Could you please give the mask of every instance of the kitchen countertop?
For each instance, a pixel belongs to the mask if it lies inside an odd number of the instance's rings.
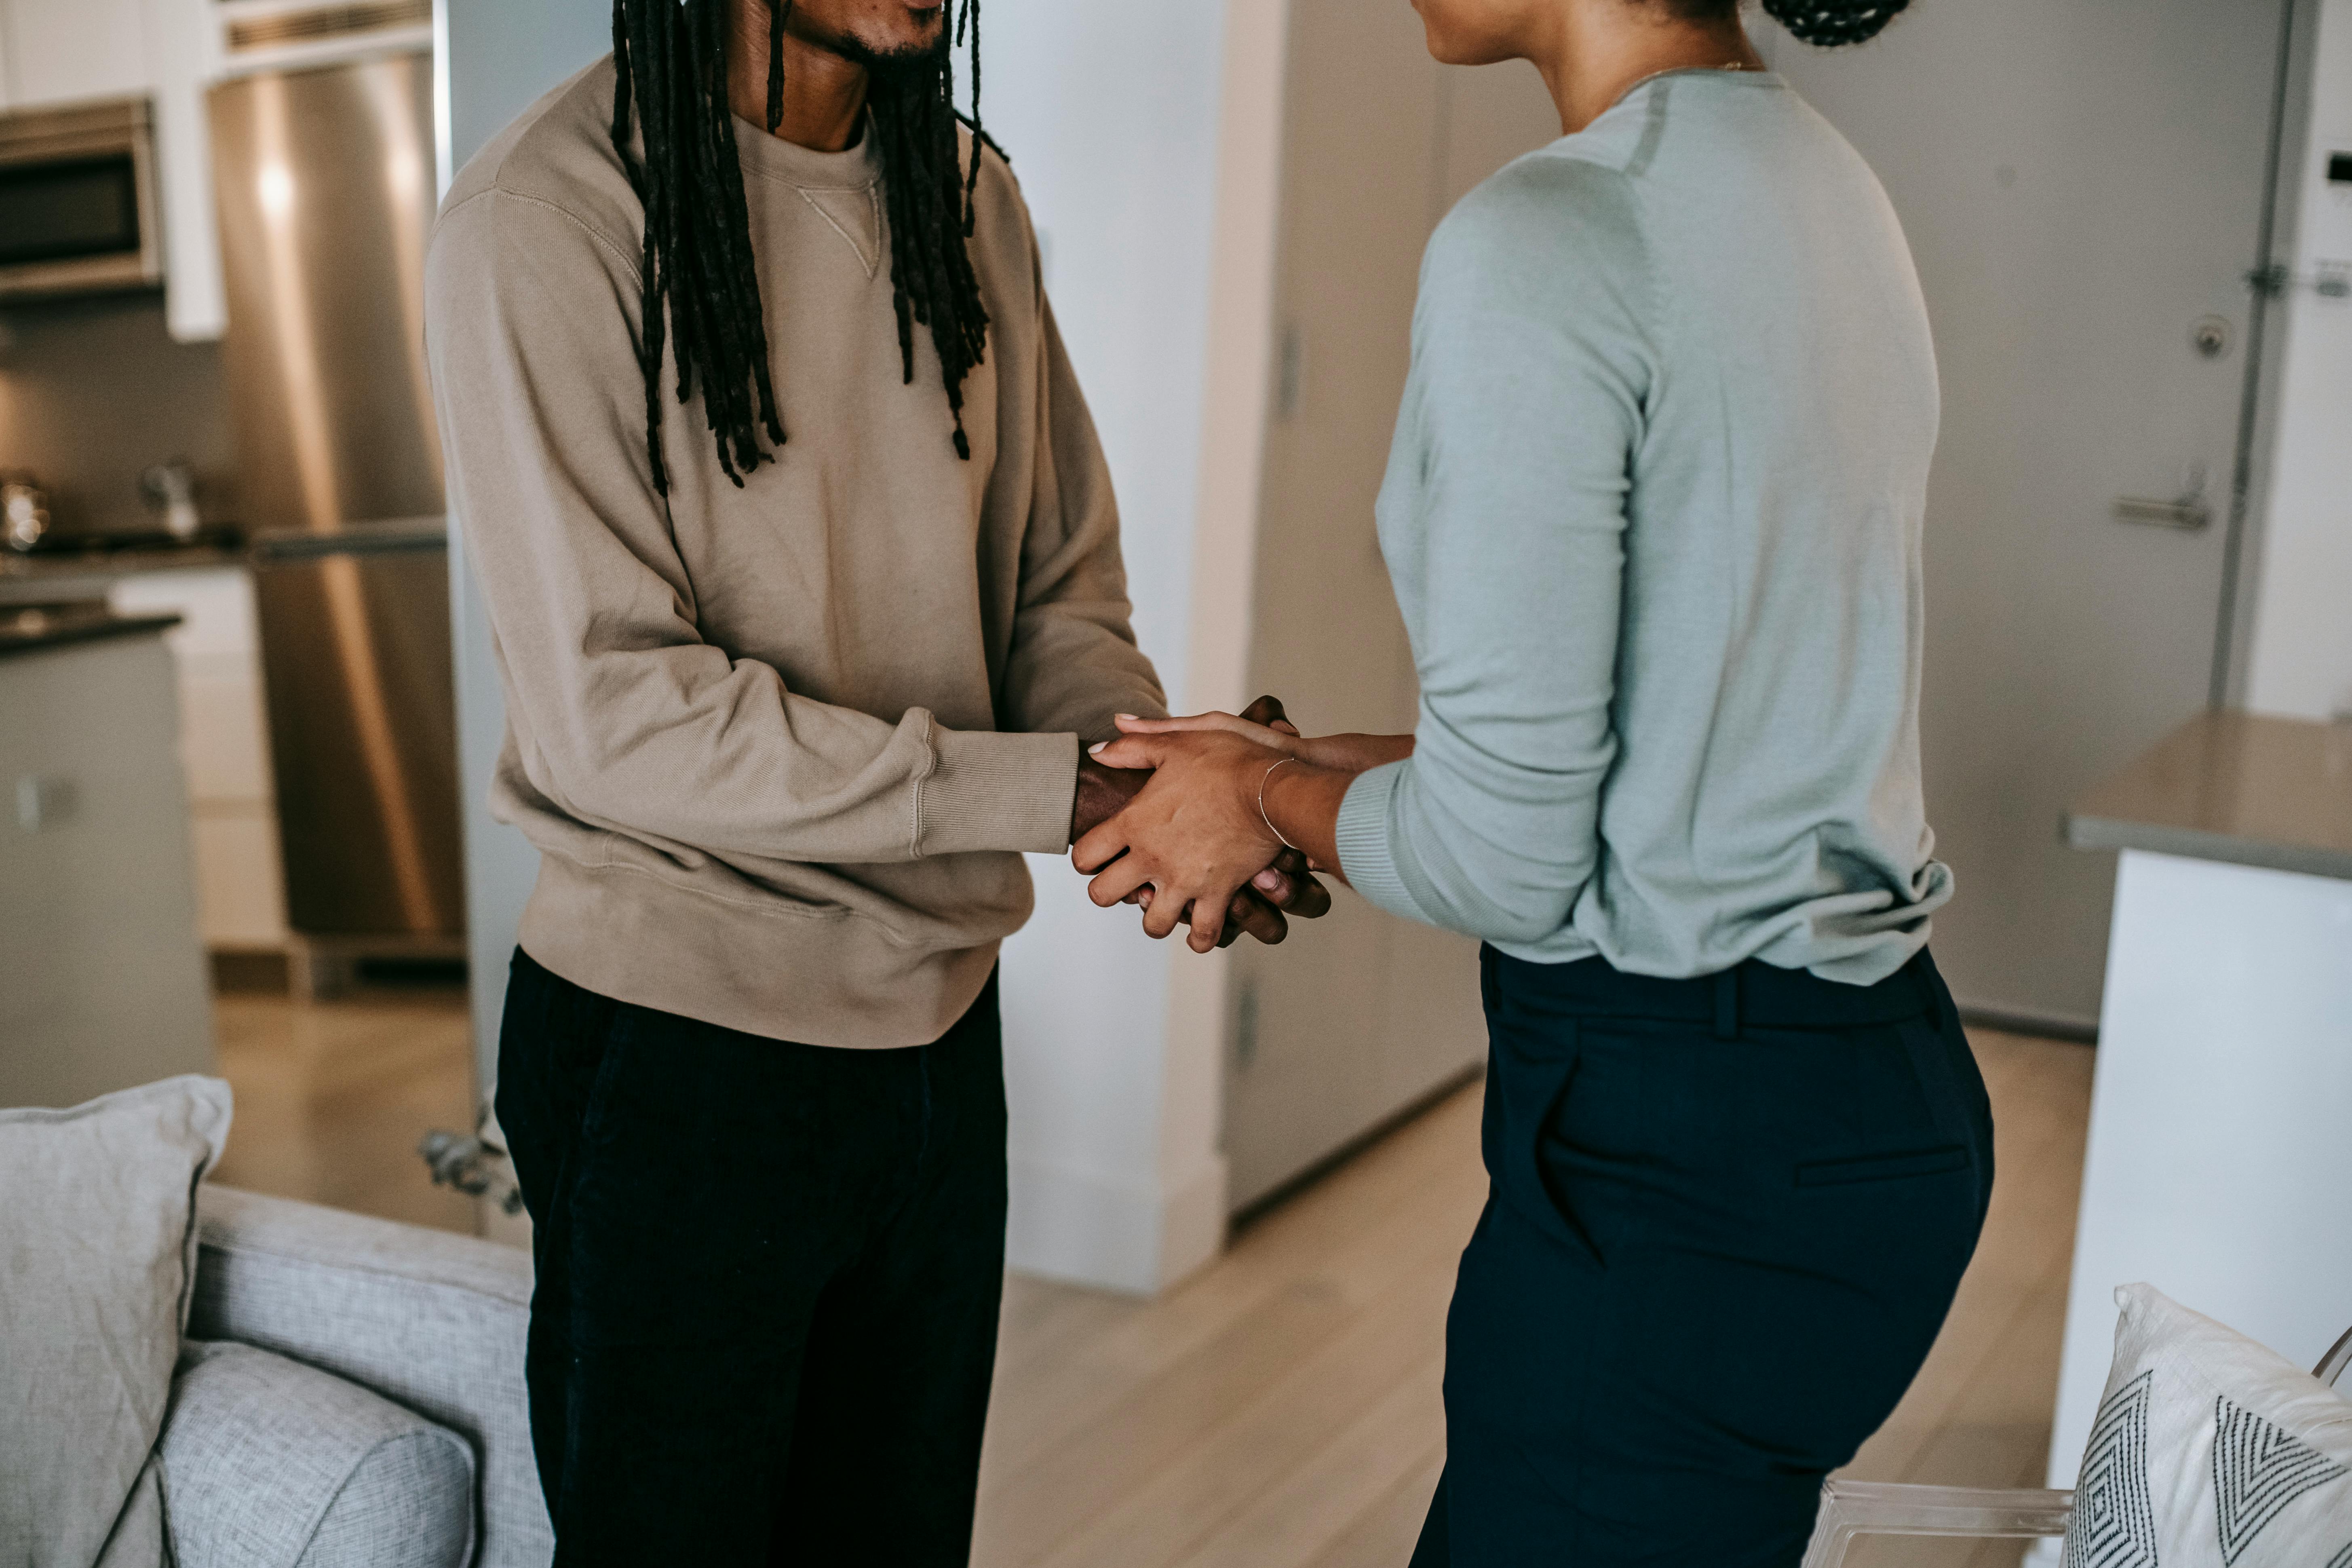
[[[180,623],[177,615],[115,616],[101,603],[74,604],[0,612],[0,658],[70,644],[140,635],[159,634]]]
[[[2352,723],[2325,723],[2213,710],[2176,730],[2124,771],[2078,800],[2064,820],[2066,841],[2079,848],[2133,849],[2352,880]]]
[[[157,573],[245,565],[247,552],[206,544],[177,548],[47,552],[26,555],[0,552],[0,607],[103,598],[113,584],[125,577]]]

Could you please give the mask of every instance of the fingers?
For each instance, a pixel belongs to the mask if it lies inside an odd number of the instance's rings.
[[[1263,726],[1292,738],[1300,738],[1303,732],[1287,718],[1282,700],[1269,694],[1262,696],[1245,708],[1240,717],[1246,721]]]
[[[1192,905],[1187,944],[1196,953],[1207,953],[1223,945],[1223,937],[1231,923],[1228,916],[1229,900],[1222,903],[1210,900],[1202,900]],[[1213,920],[1202,918],[1204,909],[1213,914]]]
[[[1296,880],[1294,897],[1284,908],[1290,917],[1300,919],[1317,919],[1328,914],[1332,906],[1332,896],[1327,888],[1312,875],[1302,873]]]
[[[1115,816],[1089,831],[1072,847],[1071,857],[1073,867],[1081,873],[1091,875],[1099,872],[1127,852],[1129,847],[1121,816]]]
[[[1188,900],[1177,893],[1166,893],[1153,881],[1139,855],[1125,855],[1112,862],[1088,883],[1088,897],[1099,907],[1108,909],[1121,903],[1134,904],[1143,911],[1142,924],[1146,934],[1156,940],[1164,939],[1189,917]]]
[[[1270,727],[1287,721],[1283,702],[1274,695],[1262,695],[1243,710],[1240,717],[1249,722]]]
[[[1246,888],[1236,892],[1228,906],[1227,916],[1213,945],[1219,951],[1232,946],[1244,933],[1267,945],[1278,945],[1289,935],[1289,923],[1284,913]],[[1155,901],[1156,888],[1144,881],[1114,901],[1133,905],[1148,912]],[[1168,930],[1157,930],[1148,917],[1144,923],[1146,932],[1157,939],[1169,935],[1178,923],[1191,928],[1195,906],[1185,904],[1176,921],[1167,922]],[[1108,907],[1103,896],[1096,895],[1096,901]],[[1194,942],[1196,951],[1208,951]]]
[[[1144,910],[1143,931],[1155,940],[1165,939],[1181,925],[1189,928],[1188,946],[1202,954],[1228,945],[1244,931],[1272,946],[1287,937],[1287,921],[1280,913],[1242,889],[1219,899],[1190,899],[1182,889],[1143,886],[1133,900]],[[1121,860],[1089,888],[1097,905],[1107,908],[1121,900],[1112,892],[1137,872],[1121,870],[1131,863]],[[1202,918],[1203,909],[1218,912],[1213,920]]]
[[[1105,767],[1125,770],[1155,770],[1165,749],[1144,733],[1124,735],[1116,740],[1088,748],[1088,753],[1094,761]],[[1136,721],[1139,724],[1150,721]]]
[[[1116,721],[1124,736],[1130,738],[1144,736],[1204,731],[1223,731],[1262,742],[1267,727],[1254,723],[1241,717],[1223,712],[1209,712],[1203,714],[1150,721],[1122,715]]]
[[[1286,847],[1277,853],[1272,862],[1253,879],[1252,886],[1277,907],[1287,909],[1297,895],[1299,879],[1307,870],[1304,856]]]
[[[1145,905],[1142,924],[1145,933],[1155,940],[1165,939],[1185,921],[1192,910],[1185,900],[1171,891],[1154,898]],[[1192,944],[1197,952],[1208,952],[1210,947],[1200,944],[1196,933]]]
[[[1252,722],[1271,727],[1288,727],[1289,723],[1285,706],[1279,698],[1269,693],[1260,696],[1243,710],[1242,717]],[[1289,732],[1297,733],[1296,728],[1290,728]]]
[[[1288,924],[1283,913],[1263,899],[1245,889],[1236,893],[1229,903],[1225,939],[1219,945],[1228,945],[1234,936],[1244,932],[1268,945],[1278,945],[1288,935]]]
[[[1287,882],[1287,897],[1273,900],[1294,918],[1315,919],[1328,913],[1332,902],[1328,889],[1309,873],[1307,858],[1299,851],[1285,847],[1267,869]]]
[[[1137,858],[1129,856],[1113,861],[1088,883],[1088,896],[1099,908],[1111,908],[1143,891],[1148,884],[1148,875]],[[1137,897],[1136,901],[1144,906],[1149,916],[1150,900]]]
[[[1271,904],[1294,918],[1315,919],[1329,911],[1332,899],[1328,889],[1310,874],[1307,857],[1296,850],[1285,848],[1268,867],[1255,877],[1249,887]]]

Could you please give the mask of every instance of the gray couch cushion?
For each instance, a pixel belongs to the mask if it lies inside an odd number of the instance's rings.
[[[469,1447],[457,1435],[334,1375],[242,1344],[190,1342],[183,1358],[161,1447],[163,1485],[177,1568],[466,1568],[473,1543],[475,1464]]]
[[[367,1387],[466,1437],[479,1463],[478,1568],[545,1568],[554,1550],[533,1458],[523,1377],[532,1262],[528,1250],[209,1185],[197,1194],[202,1241],[191,1333],[268,1349]]]
[[[222,1150],[230,1121],[230,1090],[220,1081],[187,1076],[108,1096],[71,1110],[0,1110],[0,1563],[11,1568],[153,1568],[164,1550],[152,1480],[142,1476],[165,1415],[194,1265],[194,1186]]]

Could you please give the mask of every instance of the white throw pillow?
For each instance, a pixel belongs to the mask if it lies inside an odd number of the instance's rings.
[[[2352,1568],[2352,1402],[2252,1340],[2172,1301],[2147,1284],[2134,1284],[2115,1292],[2121,1312],[2111,1373],[2084,1458],[2063,1555],[2066,1568]]]
[[[131,1568],[161,1561],[163,1533],[154,1477],[147,1466],[165,1414],[189,1302],[195,1257],[194,1189],[223,1151],[232,1112],[229,1086],[216,1079],[187,1076],[104,1097],[71,1110],[0,1110],[0,1563],[10,1568]]]

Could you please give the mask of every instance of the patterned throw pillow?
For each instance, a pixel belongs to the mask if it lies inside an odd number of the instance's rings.
[[[2110,1379],[2084,1458],[2063,1562],[2069,1568],[2352,1568],[2352,1402],[2257,1343],[2170,1300],[2149,1286],[2136,1283],[2116,1291],[2121,1315]]]

